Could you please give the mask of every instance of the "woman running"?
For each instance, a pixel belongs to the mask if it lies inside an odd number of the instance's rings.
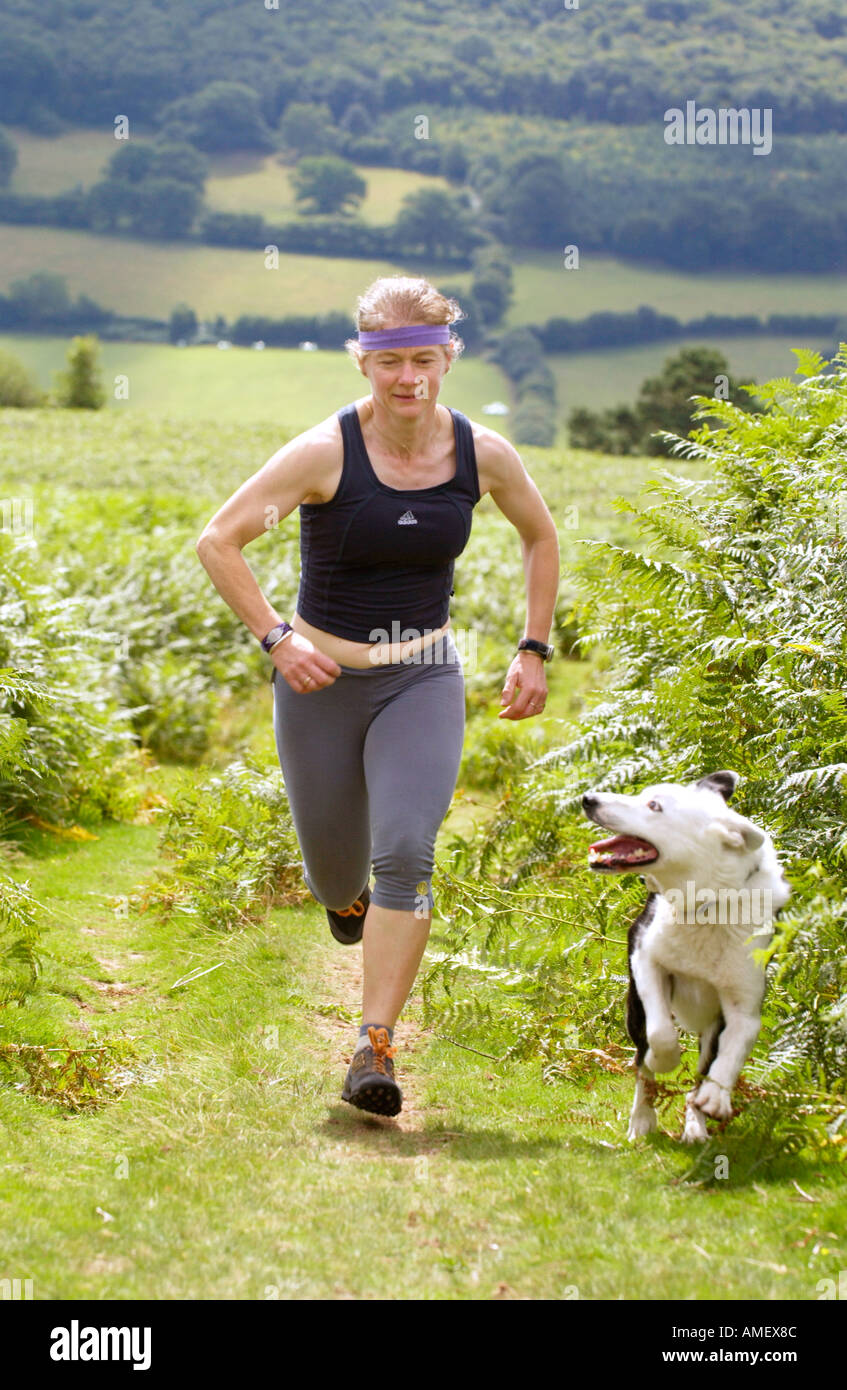
[[[326,910],[333,936],[343,944],[363,943],[363,1020],[341,1097],[361,1109],[394,1116],[403,1101],[394,1073],[393,1028],[413,985],[427,942],[434,903],[431,886],[436,836],[449,808],[458,775],[465,724],[464,677],[448,614],[455,560],[468,542],[474,505],[487,493],[519,532],[526,583],[526,634],[509,666],[501,696],[500,717],[517,720],[542,712],[547,694],[544,663],[554,654],[548,643],[558,589],[559,555],[555,522],[514,448],[502,436],[437,403],[441,383],[463,346],[451,330],[462,310],[424,279],[398,276],[376,280],[358,301],[358,336],[346,344],[371,392],[287,443],[220,508],[197,541],[197,551],[216,589],[271,656],[275,737],[291,812],[303,857],[305,884]],[[265,598],[242,554],[245,546],[299,506],[301,569],[296,609],[288,623]]]

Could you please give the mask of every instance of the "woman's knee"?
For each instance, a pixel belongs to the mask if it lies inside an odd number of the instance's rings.
[[[376,881],[372,899],[376,905],[407,911],[424,911],[433,907],[431,882],[434,865],[434,834],[422,832],[414,826],[400,821],[375,833],[373,867]]]
[[[337,861],[321,870],[310,867],[304,867],[304,879],[309,890],[321,905],[332,910],[343,910],[356,900],[369,880],[369,869],[352,867],[345,863]]]

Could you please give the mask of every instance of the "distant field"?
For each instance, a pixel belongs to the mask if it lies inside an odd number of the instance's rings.
[[[206,200],[210,208],[231,212],[261,212],[268,221],[286,220],[303,214],[296,202],[290,179],[291,169],[278,163],[275,155],[257,156],[235,154],[214,158],[206,184]],[[364,166],[357,166],[358,172],[367,183],[368,191],[357,212],[364,220],[376,224],[387,224],[394,221],[405,196],[424,187],[448,189],[450,185],[444,179],[399,169]]]
[[[277,423],[294,433],[307,428],[350,401],[368,393],[368,383],[344,352],[304,352],[296,350],[200,347],[181,349],[167,345],[105,342],[102,353],[103,376],[108,383],[118,374],[129,376],[129,399],[109,402],[115,411],[137,410],[180,419],[254,423]],[[469,357],[450,371],[439,399],[507,435],[509,417],[486,417],[481,414],[482,405],[494,399],[509,401],[509,386],[498,367]],[[30,335],[1,335],[0,349],[14,353],[34,371],[45,389],[52,385],[52,371],[63,366],[68,340]]]
[[[103,342],[102,362],[106,380],[125,373],[130,379],[130,400],[112,402],[115,410],[135,409],[177,418],[282,423],[297,431],[368,390],[344,352],[305,353],[295,350],[197,347],[183,350],[167,345]],[[634,400],[643,379],[660,371],[665,359],[685,346],[707,342],[724,353],[734,374],[747,381],[794,374],[796,360],[790,348],[821,345],[794,337],[706,339],[548,357],[548,361],[556,377],[561,428],[558,442],[566,442],[565,420],[575,405],[598,409]],[[497,366],[468,356],[448,376],[441,399],[509,436],[509,417],[485,417],[481,406],[495,398],[510,403],[510,386]],[[34,371],[45,389],[52,384],[52,372],[63,365],[68,340],[34,335],[0,335],[0,349],[14,353]]]
[[[790,348],[803,347],[821,348],[821,344],[795,335],[783,337],[694,338],[670,343],[615,349],[600,349],[587,353],[549,355],[546,359],[556,378],[558,405],[563,428],[560,438],[564,440],[564,422],[572,409],[581,406],[596,410],[634,401],[643,380],[659,372],[665,359],[686,347],[707,345],[721,351],[729,361],[731,373],[744,383],[794,375],[797,361]]]
[[[4,129],[18,149],[18,163],[12,178],[11,189],[17,193],[52,195],[70,189],[78,183],[86,187],[96,182],[101,177],[101,171],[119,145],[109,128],[79,128],[54,136],[37,135],[22,127],[3,125]]]
[[[507,319],[510,324],[541,322],[554,316],[578,319],[600,310],[631,311],[644,304],[684,320],[711,312],[737,315],[754,314],[764,317],[772,313],[837,313],[847,315],[847,275],[759,275],[751,273],[707,272],[695,274],[645,266],[604,256],[583,255],[579,270],[566,270],[561,256],[539,253],[514,258],[515,298]]]
[[[10,282],[41,269],[64,275],[73,294],[85,292],[102,305],[125,314],[167,318],[176,304],[184,300],[203,319],[222,314],[231,320],[244,312],[276,316],[353,310],[357,296],[375,277],[403,272],[421,273],[458,287],[468,284],[469,273],[444,272],[428,264],[399,265],[388,261],[281,255],[279,271],[265,269],[262,251],[223,248],[176,241],[156,242],[53,228],[0,224],[0,289],[5,290]]]
[[[18,149],[18,163],[10,186],[14,192],[50,195],[66,190],[79,183],[86,187],[97,181],[118,145],[110,129],[79,128],[57,136],[39,136],[21,127],[3,126]],[[291,169],[278,163],[275,153],[263,155],[246,152],[210,157],[209,176],[206,183],[206,201],[209,208],[226,211],[262,213],[269,221],[286,220],[300,213],[290,181]],[[443,178],[395,168],[356,166],[369,187],[358,214],[368,222],[384,224],[393,222],[406,195],[423,187],[450,188]],[[139,143],[150,143],[150,135],[133,135]]]

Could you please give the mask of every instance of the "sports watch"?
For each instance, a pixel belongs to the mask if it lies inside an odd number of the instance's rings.
[[[553,645],[547,644],[534,639],[523,637],[518,644],[518,651],[528,650],[541,656],[545,662],[550,661],[553,657],[555,649]]]
[[[294,630],[286,621],[282,621],[281,623],[273,627],[262,640],[260,638],[260,644],[266,653],[270,653],[272,647],[276,645],[286,634]]]

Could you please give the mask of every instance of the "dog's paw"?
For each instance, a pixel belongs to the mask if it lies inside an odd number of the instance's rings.
[[[694,1105],[705,1114],[717,1119],[729,1119],[732,1113],[732,1104],[730,1091],[707,1078],[700,1085],[693,1099]]]
[[[693,1103],[686,1104],[684,1128],[681,1136],[684,1143],[698,1143],[708,1141],[708,1135],[704,1115]]]
[[[631,1142],[651,1132],[657,1128],[657,1115],[651,1106],[644,1104],[633,1110],[630,1118],[627,1138]]]
[[[644,1060],[647,1067],[654,1073],[664,1073],[672,1071],[678,1066],[682,1055],[676,1030],[671,1027],[648,1036],[649,1047]]]

